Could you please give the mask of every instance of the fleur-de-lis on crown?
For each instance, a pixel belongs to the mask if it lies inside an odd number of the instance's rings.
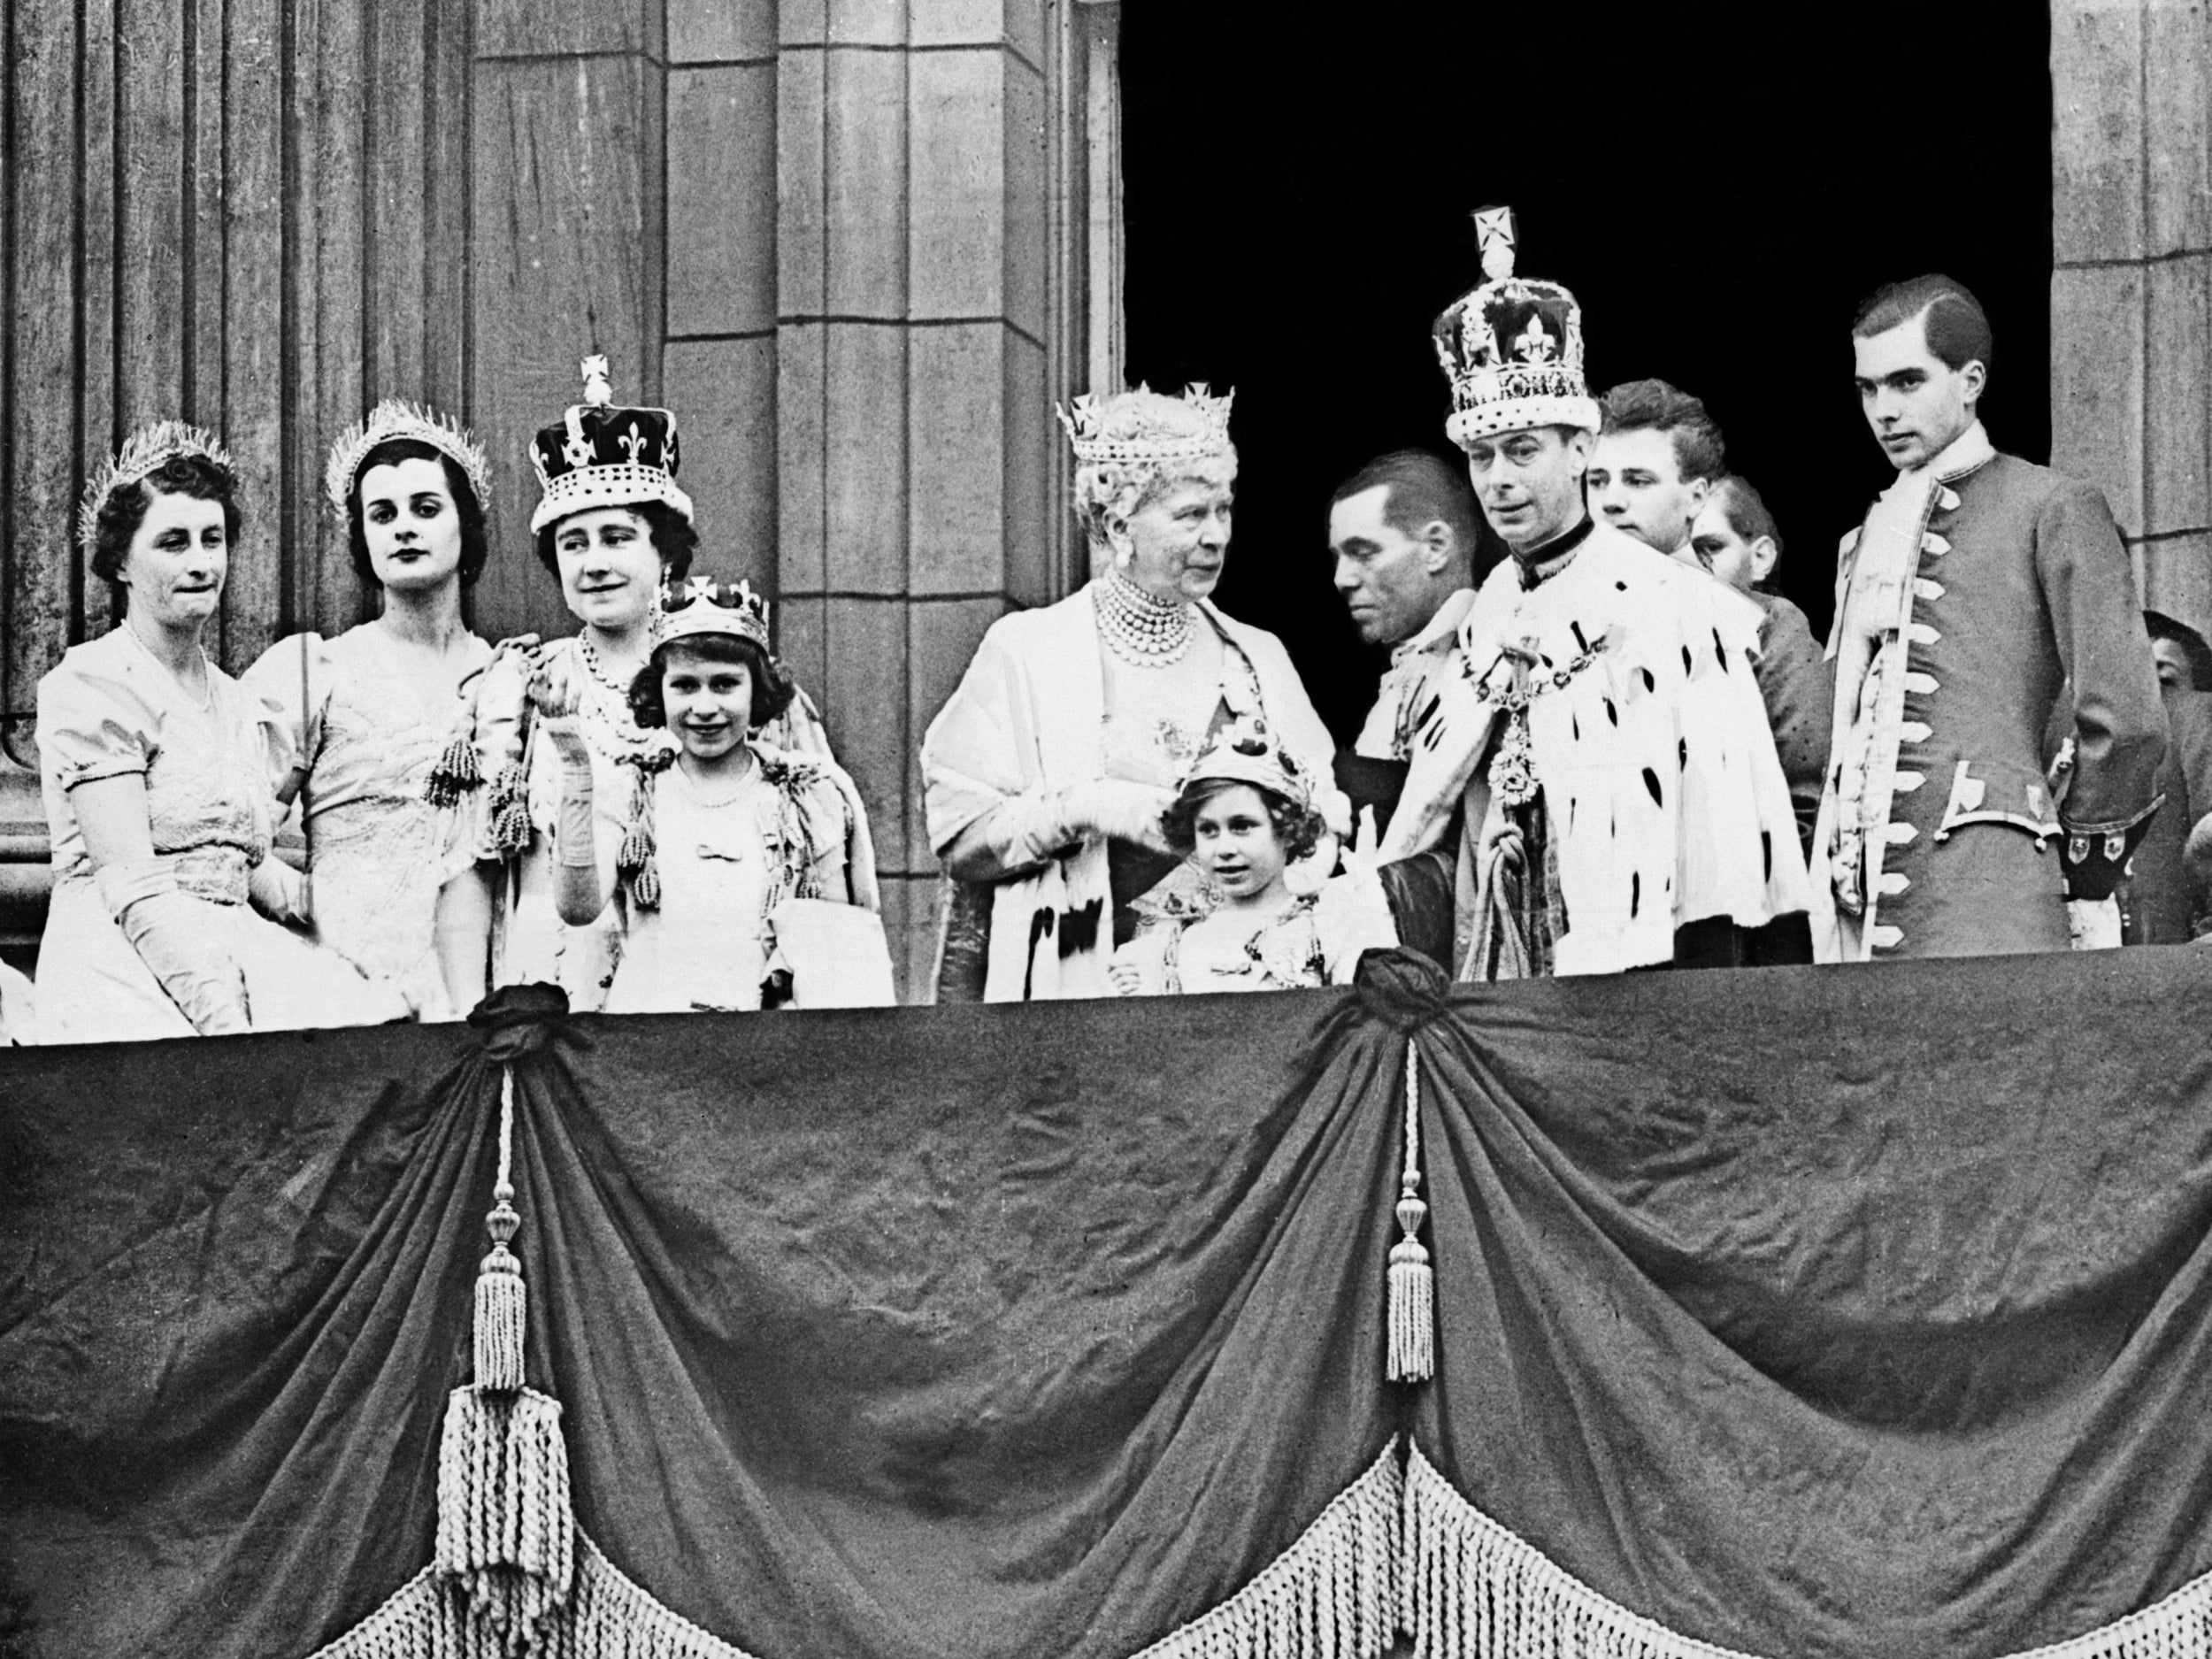
[[[632,464],[636,465],[646,441],[641,434],[636,423],[633,421],[629,426],[627,433],[620,436],[618,442],[627,454]]]
[[[1525,362],[1542,363],[1551,361],[1557,349],[1549,333],[1545,329],[1540,314],[1531,313],[1526,328],[1514,342],[1517,356]]]

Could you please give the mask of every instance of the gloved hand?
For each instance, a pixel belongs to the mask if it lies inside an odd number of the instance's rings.
[[[541,719],[539,729],[554,748],[560,761],[560,793],[555,825],[557,862],[568,866],[596,868],[597,857],[595,823],[595,780],[589,748],[572,716],[564,715]]]
[[[540,648],[527,654],[532,667],[526,687],[529,697],[541,717],[565,717],[575,714],[581,703],[581,686],[572,670],[569,655]]]
[[[1002,869],[1010,872],[1039,865],[1092,836],[1102,835],[1171,852],[1158,819],[1175,797],[1172,791],[1125,780],[1097,778],[1056,790],[1041,791],[1010,799],[987,821],[987,847]]]
[[[311,926],[305,876],[270,851],[250,870],[248,892],[257,910],[274,920],[303,927]]]
[[[113,919],[157,981],[201,1035],[250,1032],[242,975],[219,941],[221,935],[209,912],[218,908],[178,887],[173,871],[157,858],[105,866],[97,871],[95,880]]]

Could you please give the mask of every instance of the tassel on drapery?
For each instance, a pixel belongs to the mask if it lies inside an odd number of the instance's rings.
[[[508,1248],[520,1221],[512,1203],[513,1078],[503,1071],[498,1171],[487,1225],[494,1245],[481,1264],[475,1291],[474,1379],[450,1395],[440,1448],[435,1573],[460,1600],[474,1638],[466,1650],[514,1659],[539,1652],[570,1597],[573,1573],[574,1529],[558,1402],[526,1386],[524,1372],[525,1290],[518,1261]]]
[[[1426,1381],[1434,1367],[1434,1280],[1429,1254],[1417,1237],[1427,1216],[1427,1204],[1420,1198],[1418,1064],[1415,1041],[1409,1034],[1406,1049],[1403,1153],[1401,1194],[1394,1212],[1403,1236],[1390,1250],[1387,1275],[1388,1379],[1400,1382]]]
[[[437,1527],[433,1563],[314,1659],[749,1659],[749,1655],[667,1609],[616,1568],[575,1526],[559,1402],[526,1384],[525,1370],[526,1294],[519,1261],[509,1248],[519,1226],[512,1177],[514,1089],[511,1070],[503,1070],[494,1204],[486,1220],[493,1248],[481,1262],[474,1292],[473,1379],[449,1395],[438,1459]]]

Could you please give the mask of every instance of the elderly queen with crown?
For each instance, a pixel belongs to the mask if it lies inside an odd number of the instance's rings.
[[[1087,586],[1056,605],[1002,617],[986,634],[960,685],[930,726],[921,751],[929,836],[955,885],[938,990],[941,999],[1002,1001],[1110,995],[1109,960],[1145,919],[1201,913],[1211,898],[1164,834],[1162,821],[1192,763],[1236,719],[1262,719],[1309,775],[1327,778],[1333,744],[1279,640],[1225,615],[1209,600],[1227,557],[1237,458],[1228,429],[1231,398],[1195,386],[1178,398],[1140,388],[1105,397],[1081,396],[1062,415],[1076,458],[1075,510],[1087,534],[1094,575]],[[1343,798],[1329,789],[1318,803],[1333,832],[1346,827]],[[1335,862],[1333,835],[1304,864],[1307,882]]]
[[[1435,342],[1454,396],[1447,433],[1465,451],[1477,498],[1511,553],[1483,584],[1460,629],[1454,670],[1437,679],[1439,705],[1377,857],[1387,863],[1458,838],[1455,943],[1462,979],[1603,972],[1657,965],[1733,965],[1809,958],[1809,888],[1787,789],[1752,669],[1760,614],[1747,600],[1588,515],[1581,486],[1601,413],[1584,384],[1581,311],[1566,288],[1514,274],[1516,230],[1509,209],[1476,214],[1486,279],[1437,319]]]

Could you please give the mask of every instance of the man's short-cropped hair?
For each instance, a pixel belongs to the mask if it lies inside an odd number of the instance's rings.
[[[1924,315],[1924,335],[1929,352],[1955,372],[1970,361],[1980,360],[1986,373],[1993,369],[1993,337],[1982,303],[1963,284],[1939,273],[1929,273],[1882,287],[1861,303],[1852,323],[1854,338],[1872,338]]]
[[[1657,378],[1624,382],[1607,392],[1601,401],[1602,434],[1655,429],[1669,434],[1683,481],[1714,480],[1725,474],[1724,440],[1701,400]]]
[[[1463,465],[1455,465],[1425,449],[1409,448],[1389,452],[1368,463],[1333,493],[1330,506],[1379,486],[1386,486],[1383,521],[1403,534],[1413,536],[1430,522],[1441,521],[1453,532],[1456,551],[1471,564],[1478,560],[1484,523]]]

